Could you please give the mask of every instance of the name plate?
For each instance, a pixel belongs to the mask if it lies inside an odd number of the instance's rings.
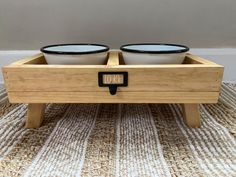
[[[121,86],[121,87],[124,86],[122,87],[128,86],[128,73],[126,72],[99,72],[98,75],[98,83],[100,87],[108,87],[112,85]]]
[[[113,74],[115,75],[111,74],[104,74],[103,77],[102,81],[103,79],[103,84],[123,84],[124,82],[124,75],[122,74]]]

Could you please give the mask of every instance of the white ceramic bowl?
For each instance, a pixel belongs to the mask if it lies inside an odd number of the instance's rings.
[[[109,48],[108,46],[97,44],[60,44],[56,45],[51,45],[40,48],[43,53],[48,64],[60,64],[71,65],[75,64],[82,65],[97,65],[104,64],[104,62],[107,56]]]
[[[151,64],[181,64],[183,61],[185,57],[186,53],[189,49],[188,47],[181,45],[173,44],[169,44],[149,43],[146,43],[142,44],[129,44],[121,46],[120,48],[122,52],[123,57],[126,64],[134,64],[132,65],[138,64],[136,65],[142,64],[146,65]]]

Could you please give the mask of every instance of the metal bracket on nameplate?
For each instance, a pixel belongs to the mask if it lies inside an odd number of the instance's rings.
[[[115,95],[117,91],[117,87],[127,87],[128,85],[128,72],[99,72],[98,75],[98,83],[99,87],[108,87],[111,95]]]

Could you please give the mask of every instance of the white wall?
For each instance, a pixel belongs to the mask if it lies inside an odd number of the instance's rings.
[[[117,48],[121,45],[126,43],[143,42],[181,43],[193,48],[221,48],[236,47],[236,0],[0,0],[0,50],[26,50],[37,49],[45,45],[56,43],[82,42],[97,43],[103,43],[108,45],[112,48]]]
[[[0,51],[0,84],[3,83],[2,67],[7,65],[11,63],[20,59],[24,59],[22,58],[33,55],[38,53],[40,52],[35,50],[21,51],[14,51],[8,50],[10,51]]]
[[[223,81],[229,81],[236,82],[236,48],[213,49],[209,49],[193,48],[192,50],[191,48],[191,53],[198,55],[222,65],[225,66],[224,77]],[[27,51],[0,51],[0,67],[4,66],[11,63],[12,62],[37,53],[40,51],[33,50],[29,50]],[[3,82],[2,73],[1,71],[0,78],[0,83],[2,83]]]
[[[222,65],[225,67],[224,70],[224,76],[223,80],[225,81],[229,81],[236,82],[236,48],[231,48],[226,49],[192,49],[191,52],[192,53],[200,56]]]
[[[133,0],[18,0],[0,0],[0,66],[3,66],[21,58],[38,52],[34,50],[45,45],[59,43],[103,43],[108,45],[112,48],[117,48],[121,45],[127,43],[150,42],[177,43],[184,44],[192,48],[193,53],[212,60],[225,66],[225,71],[224,80],[229,81],[236,81],[236,0]],[[0,82],[3,81],[1,73],[0,75]]]

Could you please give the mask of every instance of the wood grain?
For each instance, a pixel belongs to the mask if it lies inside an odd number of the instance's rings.
[[[42,54],[8,66],[3,68],[4,78],[11,102],[23,102],[36,103],[38,98],[39,103],[54,102],[112,102],[116,103],[121,102],[160,103],[176,102],[181,103],[213,103],[217,101],[223,74],[223,67],[214,63],[190,54],[187,55],[185,64],[169,65],[118,65],[122,59],[122,54],[116,51],[114,51],[109,54],[107,65],[53,65],[41,64],[45,60]],[[110,96],[108,93],[108,88],[103,88],[98,86],[98,72],[118,72],[125,71],[129,73],[128,87],[118,87],[118,96]],[[71,97],[74,93],[76,97]],[[32,97],[31,101],[28,97]]]
[[[199,105],[197,104],[182,104],[183,114],[184,121],[186,125],[192,128],[199,128],[201,124],[201,120],[199,110]]]
[[[108,56],[107,66],[115,66],[119,65],[119,54],[120,53],[116,52],[112,51],[114,52],[109,52],[109,58]]]
[[[121,92],[119,87],[116,95],[110,95],[107,87],[104,92],[8,92],[10,102],[15,103],[215,103],[218,101],[219,93],[217,92]]]
[[[35,55],[34,55],[30,57],[28,57],[24,59],[22,59],[12,63],[11,65],[18,65],[33,64],[47,64],[47,63],[42,53],[40,53]]]
[[[25,127],[28,128],[38,128],[40,127],[44,117],[44,113],[46,104],[40,104],[36,103],[38,104],[30,104],[28,105],[28,109],[26,123]]]
[[[124,68],[79,68],[81,69],[64,67],[43,67],[35,68],[27,67],[29,68],[19,67],[6,67],[3,69],[8,91],[99,91],[104,91],[104,88],[100,88],[98,85],[98,72],[103,71],[109,71],[113,72],[118,71],[125,71],[129,73],[129,86],[122,88],[122,91],[174,91],[178,92],[183,91],[219,91],[223,72],[223,68],[213,67],[197,68],[199,67],[186,67],[182,66],[177,68],[173,67],[131,68],[128,67]]]
[[[42,121],[45,107],[45,103],[183,103],[184,122],[190,127],[200,127],[200,118],[198,110],[198,103],[215,103],[218,101],[220,88],[223,75],[224,67],[212,62],[191,54],[187,54],[183,64],[155,65],[125,65],[121,52],[115,51],[111,51],[105,65],[47,65],[44,56],[41,54],[21,60],[3,68],[4,79],[10,102],[15,103],[29,103],[28,115],[26,123],[26,127],[31,128],[36,128],[40,126]],[[129,76],[128,81],[128,87],[119,87],[116,95],[110,95],[106,87],[102,88],[98,86],[98,72],[128,72]],[[105,81],[110,83],[121,82],[119,77],[114,77],[106,76]]]
[[[194,55],[188,53],[185,58],[184,63],[187,64],[202,64],[216,66],[222,66],[220,65],[219,65],[211,61],[205,59],[198,56]]]

